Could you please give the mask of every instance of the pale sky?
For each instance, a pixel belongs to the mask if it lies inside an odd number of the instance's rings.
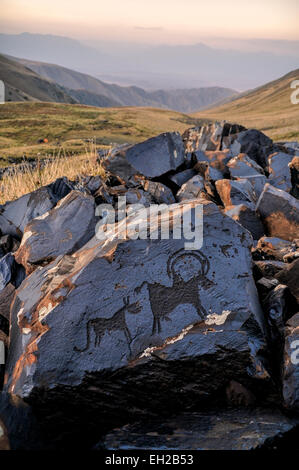
[[[6,33],[17,33],[26,32],[61,35],[81,39],[99,39],[133,41],[152,43],[191,43],[206,37],[255,38],[299,40],[299,0],[110,0],[0,0],[0,31]]]

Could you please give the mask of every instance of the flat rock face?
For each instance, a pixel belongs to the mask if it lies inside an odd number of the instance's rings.
[[[105,166],[108,171],[126,181],[135,174],[140,174],[148,178],[152,178],[160,176],[170,171],[178,168],[184,161],[184,147],[182,139],[179,133],[174,132],[170,133],[165,133],[141,143],[137,144],[108,157],[105,161]]]
[[[239,154],[239,155],[231,159],[227,164],[230,174],[232,178],[234,177],[245,178],[248,176],[257,176],[265,174],[263,170],[256,162],[252,160],[245,154]]]
[[[268,184],[266,184],[257,204],[256,210],[259,212],[268,232],[267,234],[273,237],[278,237],[283,239],[292,241],[293,239],[298,238],[299,228],[299,201],[289,194]]]
[[[54,207],[57,201],[53,193],[49,187],[44,187],[25,195],[15,201],[9,202],[0,207],[0,229],[3,234],[9,234],[18,238],[21,238],[25,228],[29,221],[44,214]]]
[[[245,228],[252,234],[254,240],[259,240],[264,234],[264,230],[263,225],[256,211],[244,204],[239,205],[226,207],[225,211],[226,215],[227,215],[239,223]]]
[[[178,192],[176,196],[178,201],[180,202],[184,200],[191,200],[196,198],[203,197],[205,194],[205,183],[204,178],[200,175],[194,175],[190,180],[183,184],[181,188]]]
[[[292,160],[294,156],[287,154],[283,152],[277,152],[269,157],[269,182],[271,185],[276,187],[287,192],[290,192],[292,188],[291,175],[291,171],[288,165]]]
[[[251,184],[245,179],[235,180],[237,181],[231,180],[224,179],[216,181],[216,188],[219,195],[225,207],[229,206],[242,204],[246,204],[254,209],[256,197],[253,189]]]
[[[94,234],[96,222],[95,211],[95,202],[93,197],[83,194],[78,191],[72,191],[63,199],[57,204],[55,208],[41,216],[34,219],[25,227],[24,234],[21,244],[15,255],[15,260],[26,268],[27,273],[32,272],[41,262],[49,262],[53,260],[61,254],[69,254],[81,248]]]
[[[261,393],[268,393],[269,376],[259,356],[265,346],[263,318],[251,272],[250,235],[241,226],[222,214],[215,204],[203,200],[173,205],[174,221],[179,211],[191,216],[195,207],[202,202],[204,215],[204,244],[200,250],[184,250],[185,240],[132,240],[117,242],[115,235],[108,235],[105,241],[92,240],[74,255],[61,257],[46,267],[39,268],[26,279],[18,290],[12,308],[11,345],[6,369],[7,377],[6,389],[38,405],[39,399],[47,400],[47,396],[64,398],[67,403],[74,405],[79,396],[83,407],[85,402],[92,400],[93,390],[98,390],[100,406],[96,411],[107,415],[107,427],[112,412],[116,424],[125,417],[121,409],[140,411],[145,409],[168,408],[171,404],[184,407],[221,392],[228,381],[236,379],[254,388],[256,383],[261,383]],[[128,218],[127,232],[132,234],[141,215],[137,213]],[[118,227],[119,235],[124,235],[124,229],[121,223]],[[190,367],[193,371],[190,383]],[[156,228],[152,222],[151,231]]]
[[[110,432],[98,447],[111,450],[136,450],[140,449],[167,450],[239,450],[270,449],[277,445],[298,424],[298,420],[288,418],[278,411],[261,409],[253,411],[241,409],[223,411],[213,411],[197,413],[187,413],[162,421],[157,420],[149,423],[139,423],[128,425]]]

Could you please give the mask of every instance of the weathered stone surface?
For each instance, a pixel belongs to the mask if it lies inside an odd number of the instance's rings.
[[[9,282],[4,289],[0,291],[0,330],[4,331],[4,332],[7,336],[9,332],[9,316],[10,306],[12,302],[14,294],[15,294],[15,287],[10,283]]]
[[[135,145],[107,157],[104,162],[105,168],[111,173],[126,181],[135,174],[141,174],[148,178],[152,178],[157,177],[177,168],[184,163],[184,147],[180,133],[171,132],[173,133],[165,133],[149,139],[144,142]]]
[[[205,180],[212,181],[214,182],[220,179],[223,179],[223,173],[219,170],[216,169],[209,165],[208,161],[198,161],[194,167],[194,171],[195,169],[199,174],[205,178]]]
[[[93,239],[74,255],[59,257],[49,265],[33,272],[17,291],[11,310],[11,344],[6,369],[6,389],[31,402],[47,418],[41,422],[50,426],[51,418],[55,421],[54,433],[59,425],[86,426],[88,439],[94,423],[102,419],[103,431],[114,425],[125,424],[130,418],[144,415],[149,411],[191,408],[202,401],[221,397],[226,384],[235,379],[253,391],[256,396],[268,396],[271,382],[260,356],[265,348],[263,316],[251,272],[250,244],[251,238],[247,231],[228,217],[224,216],[215,204],[202,200],[174,205],[174,218],[182,209],[187,216],[198,203],[203,203],[204,219],[204,244],[200,250],[184,251],[185,240],[127,240],[117,241],[114,235],[101,242]],[[133,234],[141,214],[137,214],[127,219],[126,234]],[[119,235],[124,235],[124,224],[118,224]],[[68,416],[67,420],[59,418],[59,413]],[[153,222],[149,230],[155,231],[157,227]],[[80,405],[80,420],[77,414]]]
[[[247,176],[257,176],[265,174],[262,167],[258,165],[255,161],[250,159],[246,154],[242,153],[237,156],[229,160],[227,164],[232,179],[233,178],[247,178]]]
[[[196,171],[195,171],[192,169],[188,169],[170,176],[169,179],[173,182],[178,186],[180,187],[194,176],[196,175]]]
[[[249,183],[250,182],[254,190],[254,192],[256,196],[256,201],[259,198],[263,190],[265,185],[268,180],[267,180],[266,176],[262,175],[256,175],[254,176],[250,175],[246,177],[246,179]]]
[[[298,238],[299,228],[299,201],[289,194],[282,190],[278,189],[267,183],[257,203],[256,209],[260,214],[266,228],[268,236],[277,237],[292,241],[293,239]]]
[[[239,132],[245,130],[244,127],[237,124],[232,124],[224,122],[217,122],[198,127],[186,130],[183,136],[186,152],[206,151],[215,150],[220,150],[228,144],[235,136]]]
[[[269,183],[273,186],[285,191],[289,193],[292,188],[291,177],[291,171],[288,165],[292,160],[293,156],[283,152],[277,152],[269,156]]]
[[[284,352],[283,375],[283,395],[285,404],[287,408],[292,408],[299,409],[299,313],[297,313],[288,321],[285,330],[285,343]]]
[[[72,191],[51,210],[40,217],[35,218],[25,227],[23,239],[19,248],[15,255],[16,261],[25,267],[28,274],[36,268],[38,264],[51,262],[61,254],[70,254],[82,247],[88,240],[94,236],[96,223],[95,210],[95,203],[93,197],[83,194],[78,191]]]
[[[191,200],[195,198],[206,197],[205,184],[204,178],[200,175],[196,175],[189,180],[189,181],[182,185],[181,189],[177,193],[176,197],[179,202],[186,200]]]
[[[264,228],[262,223],[258,215],[255,210],[251,208],[244,204],[233,206],[229,206],[224,209],[224,213],[239,223],[245,228],[252,234],[254,240],[259,240],[264,234]]]
[[[276,276],[277,279],[288,286],[292,295],[296,298],[298,303],[299,303],[299,281],[298,283],[299,277],[299,259],[297,259],[291,263],[286,265],[284,269],[279,272]]]
[[[159,204],[170,204],[175,203],[175,199],[173,194],[171,190],[166,186],[161,183],[146,180],[142,182],[142,187],[143,185],[144,190],[150,194],[152,198],[154,203]]]
[[[126,203],[129,204],[141,204],[147,207],[153,202],[151,195],[147,192],[142,189],[138,188],[133,188],[128,190],[127,190],[124,195],[126,196]]]
[[[233,146],[235,147],[235,152],[240,153],[244,153],[248,155],[251,159],[258,163],[261,167],[266,168],[268,163],[267,160],[268,155],[273,152],[272,140],[260,131],[253,129],[248,129],[250,130],[245,130],[237,134],[237,135],[233,142]]]
[[[2,206],[0,206],[0,228],[3,234],[9,234],[17,238],[21,238],[25,227],[28,223],[28,222],[36,217],[40,216],[47,212],[55,206],[57,200],[52,191],[49,187],[44,187],[25,195],[15,201],[9,202]]]
[[[245,179],[233,180],[222,179],[215,182],[217,191],[225,207],[230,206],[242,204],[249,205],[253,210],[255,206],[255,201],[256,197],[253,189],[251,184]]]
[[[126,426],[114,430],[105,436],[104,440],[97,447],[112,450],[127,450],[150,449],[165,451],[166,450],[240,450],[271,449],[277,447],[298,424],[298,420],[290,418],[282,414],[279,410],[267,409],[248,410],[244,409],[233,409],[220,411],[215,410],[182,414],[172,418],[164,419],[158,418],[150,422],[142,422]]]
[[[13,273],[15,260],[12,254],[8,252],[8,254],[0,259],[0,291],[6,287],[13,277]]]

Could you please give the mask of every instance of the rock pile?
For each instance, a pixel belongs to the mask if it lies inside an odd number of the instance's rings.
[[[68,448],[77,443],[84,448],[143,448],[147,446],[174,448],[250,448],[267,447],[295,432],[299,425],[299,282],[299,235],[298,166],[299,146],[293,143],[275,144],[261,132],[226,123],[217,123],[188,130],[184,134],[166,133],[139,144],[115,149],[102,160],[108,178],[88,177],[79,183],[62,179],[0,207],[0,337],[7,353],[6,364],[1,366],[0,426],[3,448]],[[186,247],[190,240],[185,231],[178,238],[178,221],[185,218],[193,232],[201,227],[203,243],[194,249]],[[127,205],[121,218],[111,219],[112,210],[125,195]],[[137,238],[135,227],[146,224],[146,236]],[[161,210],[156,219],[150,218],[153,205]],[[167,218],[169,237],[160,236]],[[19,433],[20,425],[29,430],[23,441]],[[105,237],[96,236],[99,227],[105,227]],[[244,443],[247,433],[254,433],[256,438]],[[203,214],[203,223],[198,225],[197,210]],[[219,431],[219,421],[229,434]],[[155,438],[146,437],[153,431]]]

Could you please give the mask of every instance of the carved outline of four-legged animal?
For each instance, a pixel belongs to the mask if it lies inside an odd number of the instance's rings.
[[[153,320],[152,335],[161,332],[161,319],[169,321],[169,315],[178,305],[185,304],[190,304],[194,306],[200,318],[207,314],[201,303],[198,292],[198,284],[203,281],[207,280],[206,275],[209,271],[210,265],[209,261],[205,255],[200,252],[186,251],[183,249],[176,252],[168,259],[167,268],[168,277],[173,279],[173,285],[169,287],[158,283],[151,283],[144,281],[140,286],[135,289],[135,293],[140,293],[143,286],[147,285],[151,307],[154,319]],[[174,266],[177,261],[185,258],[187,256],[191,256],[199,260],[201,265],[201,270],[198,274],[194,276],[188,281],[184,281],[180,275],[174,271]]]
[[[99,346],[102,339],[106,331],[114,331],[119,330],[123,331],[130,346],[132,340],[130,332],[127,325],[125,315],[127,310],[130,313],[135,314],[139,313],[141,309],[139,302],[129,303],[129,297],[124,297],[123,300],[124,305],[110,318],[101,318],[88,319],[86,326],[86,345],[82,350],[76,346],[73,348],[77,352],[84,352],[88,350],[90,346],[91,332],[92,327],[95,334],[95,338],[94,345],[95,347]]]

